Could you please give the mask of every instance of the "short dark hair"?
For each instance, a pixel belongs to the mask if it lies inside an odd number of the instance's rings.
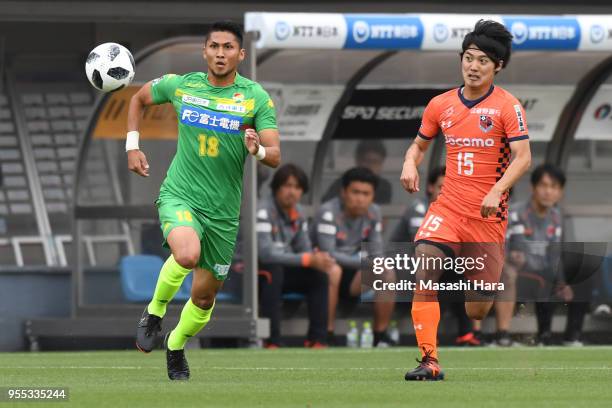
[[[502,69],[506,67],[510,61],[512,41],[513,36],[506,28],[503,24],[495,21],[481,19],[476,24],[473,31],[467,34],[464,38],[462,45],[462,50],[461,57],[463,57],[463,53],[473,44],[486,54],[490,58],[494,61],[495,65],[499,65],[503,59]]]
[[[374,152],[385,158],[387,153],[384,144],[380,140],[376,139],[366,139],[361,141],[360,141],[356,148],[355,154],[355,158],[359,159],[366,155],[366,154],[370,152]]]
[[[286,183],[291,176],[295,177],[299,185],[302,189],[303,193],[307,193],[309,188],[308,179],[307,175],[301,168],[294,164],[290,163],[281,166],[275,173],[270,183],[270,187],[274,195],[275,195],[280,188],[282,186]]]
[[[540,165],[535,168],[531,175],[531,184],[534,188],[538,183],[540,183],[544,175],[547,175],[559,183],[562,188],[566,182],[566,177],[563,171],[558,167],[553,164],[549,163],[545,163]]]
[[[432,185],[436,183],[440,177],[446,176],[445,175],[446,167],[444,166],[440,166],[431,170],[431,171],[428,176],[427,181],[428,185]]]
[[[356,181],[360,182],[369,183],[373,186],[374,190],[377,188],[378,182],[378,176],[369,169],[364,167],[353,167],[345,172],[342,176],[341,180],[343,189],[346,189],[351,183]]]
[[[205,34],[204,43],[206,44],[209,38],[211,33],[216,32],[228,32],[233,34],[236,38],[241,49],[243,45],[243,33],[242,29],[240,25],[232,21],[225,20],[213,23],[207,30]]]

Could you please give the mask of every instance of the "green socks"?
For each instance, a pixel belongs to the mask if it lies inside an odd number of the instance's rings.
[[[178,325],[170,334],[168,341],[168,349],[173,350],[179,350],[184,348],[187,341],[203,329],[210,319],[214,306],[213,302],[213,306],[206,310],[200,308],[193,304],[191,299],[189,299],[182,310],[180,319]]]
[[[184,268],[176,262],[171,254],[164,264],[160,272],[153,297],[147,308],[149,314],[152,314],[161,317],[165,316],[167,303],[171,301],[174,296],[179,289],[183,281],[190,271],[189,269]]]

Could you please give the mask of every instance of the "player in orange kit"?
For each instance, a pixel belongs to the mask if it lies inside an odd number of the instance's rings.
[[[499,281],[503,264],[503,247],[507,223],[508,191],[529,168],[531,159],[525,113],[519,101],[504,89],[493,85],[495,75],[509,64],[512,36],[504,26],[497,22],[480,20],[472,32],[466,35],[462,44],[461,67],[464,85],[437,96],[426,107],[418,135],[406,153],[401,178],[402,185],[410,194],[419,190],[419,175],[417,170],[432,139],[441,131],[444,137],[447,149],[445,183],[438,200],[431,205],[415,238],[417,257],[447,261],[449,256],[454,260],[465,255],[484,258],[484,269],[472,268],[464,277],[475,283],[480,281],[495,285]],[[437,329],[440,313],[435,287],[422,285],[417,282],[437,282],[443,270],[433,262],[416,270],[417,283],[412,306],[412,316],[418,344],[422,357],[417,367],[406,373],[405,380],[443,380],[444,374],[438,362],[437,347]],[[466,312],[471,318],[479,320],[484,318],[493,304],[494,291],[482,289],[474,283],[466,293]]]

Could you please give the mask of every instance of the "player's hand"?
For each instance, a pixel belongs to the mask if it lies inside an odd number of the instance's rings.
[[[417,167],[413,163],[409,161],[405,161],[403,167],[400,179],[401,183],[405,190],[410,193],[419,192],[419,176]]]
[[[497,211],[502,197],[502,193],[498,191],[493,187],[489,192],[484,198],[481,204],[480,212],[482,217],[486,218],[492,215],[495,215]]]
[[[520,269],[521,268],[525,265],[526,261],[525,253],[521,251],[514,250],[510,250],[509,255],[509,260],[511,264]]]
[[[255,155],[258,151],[260,142],[259,141],[259,136],[255,130],[251,128],[245,129],[244,141],[245,145],[248,150],[250,154]]]
[[[145,155],[142,151],[138,150],[130,150],[127,152],[128,160],[128,168],[129,170],[138,174],[144,177],[149,177],[149,166]]]
[[[572,287],[564,283],[560,283],[557,287],[556,290],[556,295],[565,302],[570,302],[573,298],[573,292]]]
[[[334,258],[329,255],[329,253],[316,251],[311,254],[310,267],[322,271],[327,271],[336,263]]]

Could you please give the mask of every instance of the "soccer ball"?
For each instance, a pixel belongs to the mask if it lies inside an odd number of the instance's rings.
[[[133,79],[135,74],[135,65],[133,57],[129,50],[119,44],[113,43],[104,43],[94,48],[88,56],[85,65],[86,75],[91,84],[97,89],[106,92],[112,92],[123,88],[129,85]]]

